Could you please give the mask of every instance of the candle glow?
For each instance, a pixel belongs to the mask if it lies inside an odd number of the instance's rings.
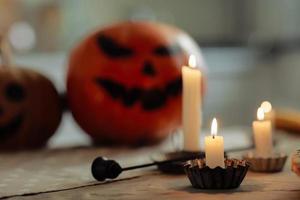
[[[261,103],[261,108],[265,111],[263,112],[267,113],[272,111],[272,105],[269,101],[265,101]]]
[[[217,135],[218,127],[217,121],[216,118],[213,118],[211,125],[211,134],[213,138]]]
[[[257,111],[257,118],[259,121],[263,121],[264,119],[264,114],[265,116],[264,111],[265,110],[261,107],[259,107]]]
[[[195,55],[190,55],[189,58],[189,62],[188,60],[189,67],[194,68],[196,68],[196,59]]]
[[[267,120],[271,120],[272,124],[274,122],[275,112],[272,107],[272,105],[269,101],[265,101],[261,103],[261,108],[264,110],[265,114],[265,118],[263,119]]]

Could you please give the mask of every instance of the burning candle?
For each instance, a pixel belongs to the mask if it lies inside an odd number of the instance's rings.
[[[224,158],[224,144],[223,137],[221,136],[217,136],[218,127],[216,118],[214,118],[211,125],[211,136],[206,136],[205,139],[205,149],[206,165],[211,168],[214,168],[219,166],[223,168],[225,167]]]
[[[271,154],[273,149],[272,136],[272,125],[270,120],[265,120],[264,117],[264,111],[262,107],[259,107],[257,111],[257,118],[258,120],[253,122],[253,128],[254,138],[256,150],[256,154],[259,156],[263,157],[267,157]]]
[[[189,59],[189,66],[183,66],[182,69],[183,91],[183,113],[182,111],[183,127],[184,145],[183,150],[185,151],[196,152],[200,151],[200,138],[201,116],[201,83],[202,75],[200,71],[196,66],[196,57],[192,54]]]

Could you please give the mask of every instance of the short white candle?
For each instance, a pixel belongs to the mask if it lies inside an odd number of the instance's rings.
[[[184,144],[183,150],[185,151],[196,152],[200,151],[200,139],[201,117],[201,83],[202,75],[200,70],[196,66],[196,60],[195,56],[191,55],[189,59],[189,66],[183,66],[182,69],[183,91],[183,112],[182,112]]]
[[[217,120],[214,118],[212,122],[211,129],[211,136],[206,136],[205,139],[205,151],[206,165],[211,168],[220,167],[224,168],[225,167],[224,158],[224,144],[223,137],[221,136],[217,136]]]
[[[253,128],[254,138],[256,150],[256,155],[263,157],[269,157],[273,150],[272,131],[272,124],[270,120],[265,120],[264,117],[264,112],[263,108],[259,107],[257,111],[257,117],[258,121],[254,121],[253,124]]]

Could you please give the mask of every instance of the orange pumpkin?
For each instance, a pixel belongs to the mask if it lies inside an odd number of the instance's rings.
[[[69,105],[74,117],[80,126],[93,138],[96,143],[113,143],[139,145],[156,142],[166,137],[168,133],[180,126],[181,122],[181,66],[187,65],[189,55],[194,54],[198,61],[199,66],[203,66],[202,56],[196,43],[185,33],[174,27],[158,23],[148,22],[123,22],[105,28],[95,32],[88,37],[75,48],[70,57],[67,79],[67,90]]]
[[[56,90],[52,83],[42,75],[34,71],[13,66],[12,67],[9,61],[7,64],[0,64],[0,149],[9,149],[13,150],[42,147],[47,141],[49,137],[53,135],[61,120],[62,110],[60,99]],[[0,48],[3,54],[4,49]],[[4,60],[6,60],[4,55]]]

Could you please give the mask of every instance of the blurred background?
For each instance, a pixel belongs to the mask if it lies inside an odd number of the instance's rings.
[[[294,0],[225,0],[130,0],[5,0],[0,0],[0,31],[7,33],[15,53],[15,59],[18,64],[38,70],[53,80],[60,92],[65,92],[65,77],[69,51],[88,33],[111,23],[126,20],[149,20],[160,21],[177,26],[193,36],[202,49],[208,68],[208,88],[204,106],[204,125],[208,126],[210,120],[215,115],[222,120],[222,126],[237,126],[241,125],[250,126],[258,107],[263,100],[270,100],[275,107],[286,107],[300,110],[300,92],[299,88],[300,60],[300,1]],[[49,142],[58,145],[68,143],[68,138],[61,136],[72,132],[72,137],[80,141],[89,139],[81,131],[72,119],[70,114],[66,114],[58,132]]]

